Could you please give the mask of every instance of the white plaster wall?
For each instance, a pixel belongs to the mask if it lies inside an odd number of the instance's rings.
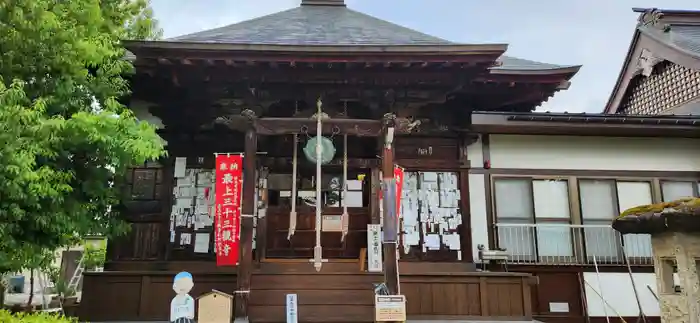
[[[483,167],[483,158],[482,141],[481,136],[476,142],[472,144],[467,147],[467,156],[471,163],[471,167],[475,168],[479,168]]]
[[[700,171],[700,149],[696,149],[700,144],[700,140],[696,139],[676,138],[633,138],[611,137],[565,136],[509,135],[490,135],[490,154],[491,168],[548,169],[597,170],[636,170],[659,171]]]
[[[480,262],[478,255],[478,245],[483,245],[488,248],[489,244],[488,239],[488,225],[486,213],[487,207],[485,191],[485,182],[483,174],[469,174],[469,181],[470,213],[470,220],[472,239],[472,254],[475,262]]]
[[[629,317],[637,317],[639,312],[632,281],[628,273],[606,273],[584,272],[583,276],[585,291],[585,299],[587,306],[587,312],[592,317],[605,317],[607,312],[608,316],[617,320],[618,315]],[[655,273],[634,273],[632,274],[641,305],[642,309],[646,316],[660,316],[660,309],[659,304],[650,289],[658,296]]]
[[[687,171],[700,171],[700,148],[700,140],[680,138],[632,138],[610,137],[554,136],[520,135],[490,135],[490,154],[491,168],[534,169],[605,170]],[[469,178],[470,218],[472,233],[472,244],[474,259],[478,260],[477,245],[482,244],[488,246],[488,236],[487,209],[483,174],[471,174]],[[467,147],[467,154],[473,168],[481,168],[483,157],[482,139]]]

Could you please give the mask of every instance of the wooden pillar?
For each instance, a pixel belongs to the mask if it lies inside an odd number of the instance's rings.
[[[255,190],[257,181],[256,173],[257,136],[253,123],[255,119],[255,113],[251,110],[245,110],[241,113],[246,119],[248,126],[245,131],[243,171],[244,180],[242,190],[241,234],[240,235],[240,256],[237,275],[237,288],[234,299],[235,307],[235,317],[247,320],[248,314],[248,304],[251,284],[252,268],[252,243],[254,226]]]
[[[396,203],[396,182],[394,176],[394,161],[393,138],[388,138],[390,129],[394,130],[396,116],[392,114],[386,114],[384,117],[384,124],[382,156],[382,163],[383,217],[383,243],[384,265],[384,277],[386,285],[390,294],[395,296],[399,291],[399,282],[397,256],[398,230]]]
[[[381,201],[379,197],[382,184],[381,186],[380,168],[373,166],[371,169],[370,182],[371,186],[370,199],[370,224],[381,224],[380,215],[380,205]],[[379,151],[376,153],[380,153]]]
[[[474,263],[472,248],[473,241],[472,239],[471,214],[469,172],[471,165],[468,154],[468,147],[478,140],[478,136],[470,134],[465,134],[460,139],[459,157],[460,165],[459,177],[460,181],[459,187],[460,191],[460,206],[462,226],[459,228],[462,259],[463,262]]]
[[[162,214],[162,220],[163,222],[162,227],[161,240],[163,243],[163,257],[159,259],[166,261],[169,261],[171,257],[173,247],[173,243],[169,242],[171,232],[170,225],[170,214],[173,207],[174,198],[173,193],[173,189],[176,183],[174,176],[174,169],[175,157],[163,157],[161,160],[163,178],[162,183],[161,194],[162,198],[161,203],[163,203],[164,207]]]

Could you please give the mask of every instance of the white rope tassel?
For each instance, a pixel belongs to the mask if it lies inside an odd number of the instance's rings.
[[[322,174],[321,162],[322,154],[321,140],[322,134],[322,115],[321,117],[322,109],[322,102],[320,97],[317,102],[317,128],[316,135],[317,139],[316,144],[316,206],[315,218],[316,244],[314,248],[314,260],[313,258],[314,267],[317,272],[321,270],[324,260],[322,256],[321,236],[322,216],[321,211],[323,206],[321,185],[323,184],[321,180]]]
[[[298,135],[294,133],[293,141],[294,139],[293,148],[293,158],[292,162],[293,166],[292,175],[292,187],[291,208],[289,218],[288,240],[291,240],[291,238],[295,233],[297,221],[296,203],[298,198],[297,185],[298,150]]]
[[[349,217],[347,205],[347,193],[348,185],[347,181],[348,175],[348,138],[347,134],[344,134],[344,142],[343,171],[343,189],[341,197],[341,200],[343,204],[343,212],[341,216],[342,229],[341,242],[343,242],[348,232],[349,224]]]

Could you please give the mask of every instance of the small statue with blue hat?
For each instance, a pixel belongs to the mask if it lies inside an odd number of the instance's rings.
[[[173,289],[176,293],[176,295],[171,302],[171,307],[170,322],[177,323],[194,323],[195,309],[195,301],[189,294],[194,285],[193,278],[191,274],[187,272],[180,272],[175,276],[173,284]]]

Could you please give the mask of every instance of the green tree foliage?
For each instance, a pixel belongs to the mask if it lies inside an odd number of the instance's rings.
[[[89,234],[113,235],[123,233],[126,227],[111,208],[121,197],[118,184],[130,165],[140,164],[164,155],[162,142],[151,125],[138,122],[130,111],[120,102],[129,95],[128,75],[134,70],[132,64],[124,59],[125,51],[119,40],[154,38],[160,36],[146,0],[0,0],[0,238],[0,273],[27,266],[25,255],[37,254],[75,243],[83,236]]]

